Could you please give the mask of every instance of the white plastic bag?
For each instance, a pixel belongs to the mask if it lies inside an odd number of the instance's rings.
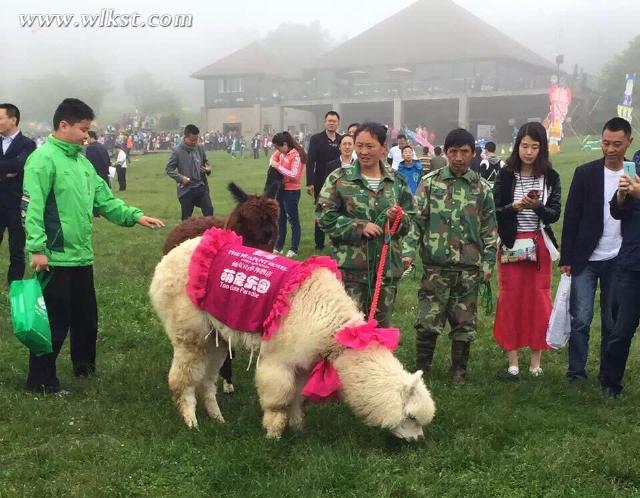
[[[109,169],[109,176],[111,179],[115,179],[116,175],[116,168],[112,166],[110,166]]]
[[[559,349],[565,346],[569,340],[571,329],[571,320],[569,311],[570,303],[571,277],[563,273],[557,289],[553,308],[548,327],[546,341],[549,346],[554,349]]]

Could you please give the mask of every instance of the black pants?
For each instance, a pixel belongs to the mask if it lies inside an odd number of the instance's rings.
[[[117,165],[116,168],[118,184],[119,184],[119,191],[126,191],[126,168],[122,168],[121,166]]]
[[[255,159],[259,159],[260,157],[260,150],[258,149],[253,149],[253,158]]]
[[[232,384],[232,361],[228,354],[225,361],[219,371],[220,375],[227,383]]]
[[[195,207],[200,207],[203,216],[212,216],[214,212],[208,188],[205,186],[200,186],[191,189],[178,198],[181,206],[181,219],[184,220],[192,216]]]
[[[320,250],[324,249],[325,243],[325,233],[316,221],[314,224],[314,246],[316,250]],[[314,187],[315,191],[314,200],[314,207],[318,202],[318,198],[320,191],[315,185]]]
[[[53,352],[39,357],[30,353],[27,387],[55,387],[59,386],[56,369],[56,359],[62,347],[68,331],[70,330],[70,349],[72,365],[76,375],[84,375],[95,371],[97,333],[98,329],[98,318],[92,265],[83,267],[52,267],[50,280],[43,291],[51,329]]]
[[[8,270],[8,281],[9,283],[15,280],[20,280],[23,278],[25,269],[25,255],[24,251],[25,245],[25,232],[20,217],[19,211],[13,213],[7,214],[0,219],[0,244],[2,243],[6,229],[8,233],[9,245],[9,254],[10,262]]]
[[[618,313],[613,330],[609,338],[603,360],[605,364],[601,367],[602,375],[602,386],[609,389],[616,394],[620,393],[623,389],[622,382],[629,354],[632,339],[638,327],[640,319],[640,271],[631,271],[619,269],[617,275],[616,281],[614,285],[614,295],[618,308]]]

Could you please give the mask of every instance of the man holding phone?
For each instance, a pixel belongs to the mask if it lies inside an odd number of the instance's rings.
[[[622,383],[632,339],[640,322],[640,181],[638,170],[633,162],[624,162],[624,173],[620,178],[617,192],[610,202],[611,215],[617,220],[621,220],[622,242],[617,263],[618,267],[614,292],[616,297],[616,305],[618,309],[616,321],[604,354],[601,384],[603,392],[607,397],[616,398],[623,389]]]
[[[567,379],[571,382],[587,379],[586,366],[589,348],[589,335],[593,314],[596,289],[599,281],[601,317],[600,381],[602,377],[605,350],[616,319],[613,295],[613,285],[616,279],[617,257],[622,243],[621,222],[611,215],[609,202],[615,194],[624,172],[625,153],[632,143],[631,126],[626,120],[617,117],[608,121],[604,126],[602,134],[602,158],[576,168],[565,207],[560,264],[560,272],[572,276],[570,304],[571,332],[569,343]]]

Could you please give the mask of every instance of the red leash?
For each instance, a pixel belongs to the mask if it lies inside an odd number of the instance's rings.
[[[384,274],[384,270],[391,240],[391,238],[396,232],[403,217],[404,213],[400,206],[396,206],[397,210],[397,214],[391,227],[389,228],[388,219],[385,225],[385,241],[381,251],[380,259],[377,271],[376,280],[374,288],[374,292],[369,312],[368,320],[370,321],[374,319],[380,295]]]

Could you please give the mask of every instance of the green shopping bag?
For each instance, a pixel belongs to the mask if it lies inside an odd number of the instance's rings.
[[[47,311],[42,291],[50,277],[42,284],[35,275],[34,278],[14,281],[10,285],[9,294],[12,322],[14,334],[18,340],[28,347],[30,351],[39,356],[52,352],[52,343],[51,334]]]

